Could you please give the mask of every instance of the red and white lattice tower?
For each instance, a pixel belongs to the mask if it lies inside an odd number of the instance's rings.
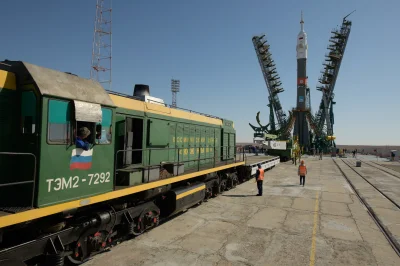
[[[91,79],[96,80],[107,90],[111,90],[112,72],[111,73],[112,61],[112,33],[111,29],[112,21],[112,0],[97,0],[96,7],[96,13],[94,29],[93,46],[92,54],[91,71],[90,75]]]

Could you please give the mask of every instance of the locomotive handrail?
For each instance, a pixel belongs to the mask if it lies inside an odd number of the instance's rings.
[[[172,161],[167,163],[175,164],[179,165],[180,163],[193,162],[197,162],[197,171],[201,170],[200,169],[200,161],[206,160],[213,159],[213,164],[214,168],[218,157],[224,156],[223,153],[216,157],[216,149],[221,148],[226,148],[225,154],[227,154],[229,149],[234,149],[233,156],[232,158],[226,158],[225,165],[228,164],[228,160],[233,160],[237,162],[236,154],[237,154],[234,146],[225,145],[221,146],[201,146],[195,147],[197,146],[191,147],[192,146],[187,147],[171,148],[154,148],[134,149],[130,149],[120,150],[116,151],[115,158],[115,170],[114,168],[115,173],[124,169],[117,169],[118,161],[118,156],[122,151],[123,153],[130,152],[137,152],[142,151],[149,152],[149,162],[151,159],[151,151],[176,150],[178,154],[177,155],[177,161]],[[198,157],[200,157],[196,159],[184,160],[180,160],[180,155],[179,151],[183,149],[189,149],[192,148],[198,148]],[[214,153],[213,157],[200,158],[201,153],[200,152],[200,148],[212,148]],[[162,164],[150,164],[150,162],[147,164],[143,163],[141,167],[146,168],[149,172],[151,167],[160,166],[160,168]],[[179,174],[179,170],[177,166],[176,176],[180,175]],[[116,179],[116,174],[115,177]]]
[[[0,184],[0,187],[4,187],[18,185],[33,183],[32,190],[32,195],[31,206],[33,209],[34,205],[35,187],[36,174],[37,160],[36,156],[32,153],[27,153],[9,152],[0,152],[0,155],[17,155],[28,156],[32,156],[34,160],[33,175],[33,180],[28,181],[24,181],[8,183]]]

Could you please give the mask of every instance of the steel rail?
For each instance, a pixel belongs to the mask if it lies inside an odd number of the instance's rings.
[[[393,236],[387,231],[373,210],[364,200],[360,195],[353,184],[335,160],[336,159],[332,159],[333,161],[336,165],[343,176],[349,184],[357,197],[362,204],[363,205],[364,205],[368,213],[387,240],[393,249],[400,258],[400,248],[399,244],[395,241]],[[349,166],[349,168],[350,168],[358,174],[358,172],[357,172]],[[341,160],[348,166],[344,161],[342,158]]]
[[[359,160],[366,164],[375,168],[386,173],[390,174],[390,175],[400,179],[400,177],[393,174],[383,169],[381,169],[375,165],[372,164],[368,162],[361,160]],[[384,168],[388,169],[392,171],[396,172],[398,171],[392,170],[392,169],[379,164],[376,164]],[[400,173],[399,174],[400,176]]]
[[[400,210],[400,205],[398,204],[394,201],[388,196],[374,185],[358,172],[354,169],[346,162],[342,159],[343,162],[356,173],[372,186],[374,188],[383,196],[387,199],[392,203]]]

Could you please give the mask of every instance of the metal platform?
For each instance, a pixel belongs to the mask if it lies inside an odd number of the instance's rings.
[[[261,155],[251,155],[249,156],[245,156],[245,166],[246,166],[251,169],[251,176],[256,174],[257,169],[258,169],[257,165],[261,163],[262,168],[266,170],[270,169],[281,162],[279,156]]]

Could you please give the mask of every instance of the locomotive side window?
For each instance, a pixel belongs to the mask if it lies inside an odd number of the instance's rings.
[[[21,114],[22,124],[21,122],[22,128],[22,133],[25,134],[34,134],[36,131],[36,96],[33,91],[23,91],[22,93]]]
[[[97,141],[95,141],[99,144],[110,144],[112,139],[112,113],[111,109],[106,108],[102,108],[102,119],[101,123],[97,123],[96,126],[96,137]]]
[[[57,100],[49,100],[48,123],[48,142],[52,144],[65,144],[70,143],[71,117],[71,112],[72,108],[71,103],[67,101]]]

